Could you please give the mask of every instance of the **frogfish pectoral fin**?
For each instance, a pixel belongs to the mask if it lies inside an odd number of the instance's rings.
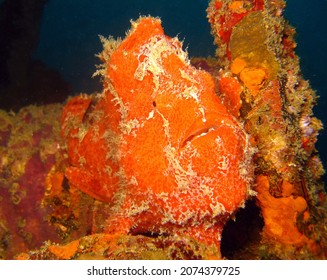
[[[65,175],[69,181],[71,185],[75,187],[81,191],[87,194],[95,199],[105,202],[111,202],[113,198],[114,194],[116,190],[112,185],[106,184],[106,182],[100,182],[96,178],[98,177],[93,174],[87,170],[76,167],[71,166],[66,169]]]

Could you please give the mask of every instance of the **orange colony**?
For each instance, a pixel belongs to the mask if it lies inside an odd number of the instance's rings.
[[[214,82],[209,73],[191,66],[186,53],[178,39],[166,36],[158,18],[142,17],[135,22],[124,40],[103,39],[104,50],[98,55],[103,62],[97,73],[102,75],[104,87],[103,93],[94,96],[82,95],[71,98],[64,109],[62,117],[62,132],[67,144],[69,166],[65,173],[70,185],[95,198],[111,205],[109,218],[104,226],[105,233],[169,235],[188,236],[219,250],[221,233],[226,221],[239,207],[243,207],[246,199],[255,192],[249,188],[253,178],[252,153],[248,136],[233,115],[229,113],[215,92]]]

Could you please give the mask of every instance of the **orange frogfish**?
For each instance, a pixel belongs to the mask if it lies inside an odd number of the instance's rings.
[[[186,53],[177,38],[170,38],[164,34],[160,19],[149,17],[142,17],[135,22],[124,40],[103,39],[104,50],[98,55],[104,64],[96,71],[102,75],[104,87],[103,93],[96,95],[82,95],[71,98],[64,109],[62,117],[62,133],[67,143],[69,166],[64,173],[70,185],[95,198],[112,205],[109,219],[104,226],[107,233],[137,234],[146,232],[165,235],[188,236],[205,244],[219,247],[223,226],[226,221],[245,201],[252,193],[250,186],[253,175],[251,160],[252,153],[248,137],[241,125],[227,110],[216,93],[213,79],[210,74],[191,66]]]

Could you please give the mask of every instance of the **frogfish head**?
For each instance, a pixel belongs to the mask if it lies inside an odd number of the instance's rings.
[[[207,229],[214,227],[237,209],[242,206],[251,192],[249,186],[252,178],[251,157],[248,136],[235,118],[230,115],[215,92],[215,85],[211,75],[190,65],[187,55],[178,39],[165,36],[159,18],[143,17],[134,22],[124,41],[103,38],[104,50],[98,55],[104,63],[99,71],[103,76],[104,89],[101,94],[93,97],[84,95],[70,99],[63,112],[63,134],[67,142],[70,165],[66,171],[66,176],[72,185],[97,199],[113,204],[115,209],[114,216],[128,221],[126,230],[160,232],[170,233],[177,229],[181,231],[188,227]]]

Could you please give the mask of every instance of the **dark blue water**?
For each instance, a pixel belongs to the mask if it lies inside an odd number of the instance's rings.
[[[207,0],[176,0],[172,1],[164,0],[142,0],[124,1],[102,0],[50,0],[46,7],[41,30],[41,34],[39,46],[35,56],[41,59],[50,66],[56,69],[72,84],[74,92],[85,92],[90,93],[101,89],[101,85],[98,80],[90,78],[96,69],[94,65],[98,63],[95,54],[101,51],[102,47],[98,38],[98,33],[105,36],[124,37],[125,33],[130,27],[129,19],[136,19],[141,15],[159,16],[162,20],[165,31],[169,36],[177,36],[184,41],[184,45],[188,50],[190,56],[203,56],[214,55],[215,48],[210,32],[210,28],[206,18]],[[296,29],[298,34],[296,38],[298,44],[297,53],[301,58],[301,67],[304,77],[309,80],[312,86],[320,97],[319,102],[315,109],[315,114],[327,125],[327,76],[326,72],[327,60],[327,0],[288,0],[285,16]],[[317,146],[325,166],[327,166],[327,132],[321,132]]]
[[[181,39],[185,39],[185,44],[191,56],[199,55],[206,56],[214,53],[213,39],[210,35],[210,27],[206,18],[207,1],[173,0],[175,1],[159,0],[115,1],[111,0],[50,0],[46,8],[41,31],[41,39],[36,56],[62,72],[68,81],[72,82],[74,90],[78,92],[82,91],[91,92],[99,88],[98,81],[93,81],[91,77],[95,70],[95,64],[100,62],[93,56],[102,49],[98,36],[100,34],[104,36],[124,37],[126,32],[130,27],[130,19],[136,19],[141,15],[159,16],[162,20],[165,31],[169,36],[177,36]]]
[[[322,120],[325,127],[325,130],[321,132],[318,138],[317,148],[326,170],[327,164],[327,93],[327,70],[326,72],[327,61],[327,1],[323,0],[312,0],[308,1],[302,0],[289,0],[287,3],[287,8],[284,15],[297,30],[297,35],[296,40],[298,45],[296,50],[300,58],[300,63],[303,76],[310,81],[312,88],[315,89],[319,97],[318,104],[314,109],[315,116]],[[327,188],[327,175],[324,176],[325,184],[325,188]]]

